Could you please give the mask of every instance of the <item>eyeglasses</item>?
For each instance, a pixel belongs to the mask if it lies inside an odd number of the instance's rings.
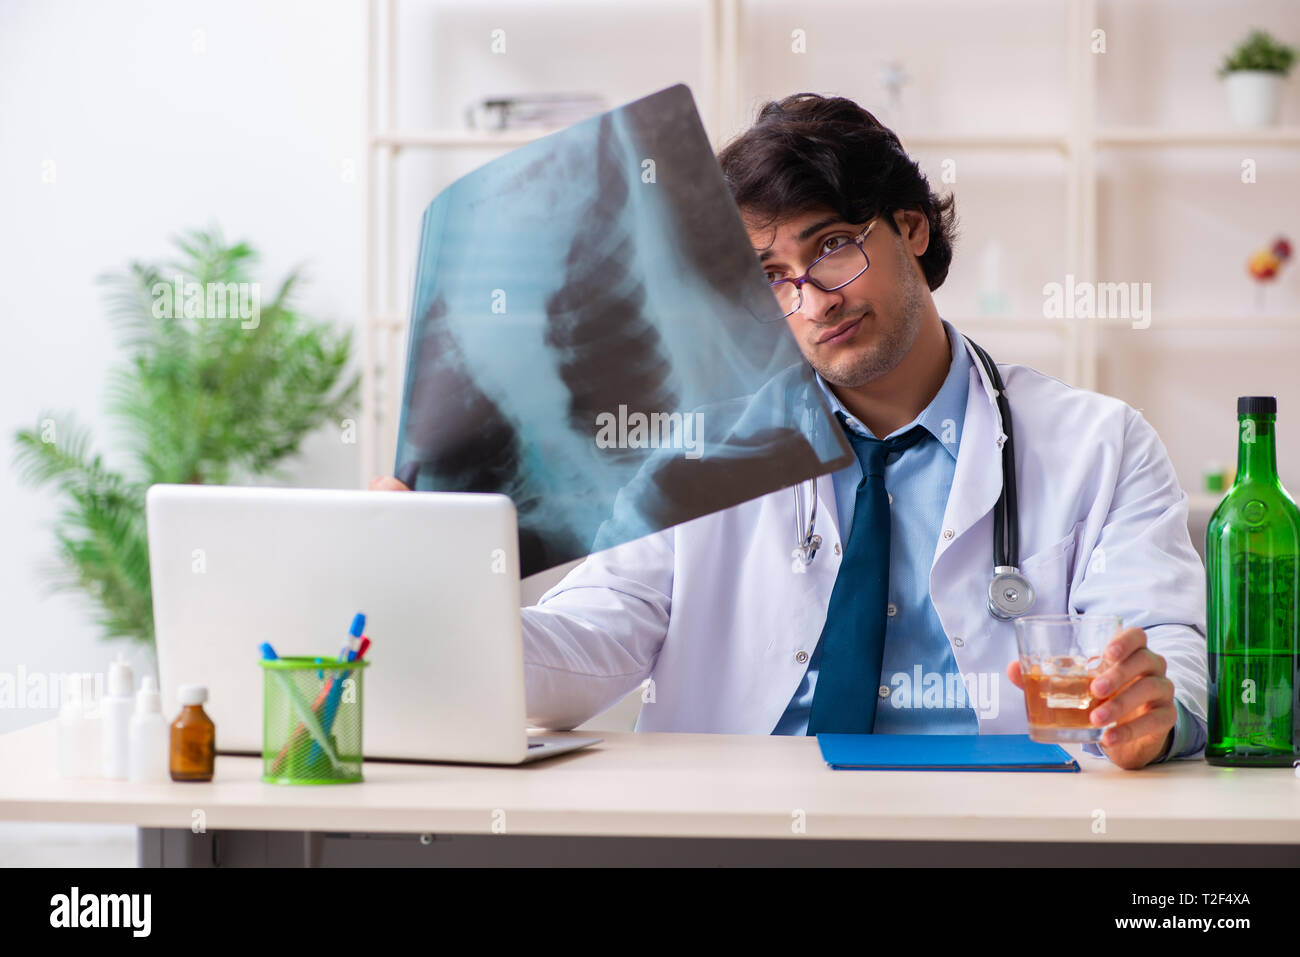
[[[786,318],[802,308],[802,286],[806,283],[811,283],[817,288],[827,292],[838,290],[855,280],[867,270],[870,264],[863,243],[875,224],[874,218],[860,234],[850,241],[824,254],[814,261],[802,276],[774,281],[770,285]]]

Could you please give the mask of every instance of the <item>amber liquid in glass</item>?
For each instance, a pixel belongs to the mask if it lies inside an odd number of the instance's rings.
[[[1026,699],[1028,723],[1032,732],[1034,728],[1094,729],[1100,738],[1101,728],[1093,726],[1090,719],[1092,711],[1106,699],[1091,696],[1089,687],[1097,675],[1097,671],[1075,674],[1044,674],[1040,665],[1035,663],[1029,672],[1022,674]]]

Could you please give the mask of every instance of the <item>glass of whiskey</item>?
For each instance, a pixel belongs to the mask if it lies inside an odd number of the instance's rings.
[[[1090,720],[1092,711],[1106,699],[1093,697],[1089,687],[1101,670],[1101,661],[1106,645],[1121,630],[1122,620],[1116,615],[1058,615],[1022,616],[1015,620],[1015,625],[1030,737],[1035,741],[1049,743],[1097,741],[1111,725],[1093,726]]]

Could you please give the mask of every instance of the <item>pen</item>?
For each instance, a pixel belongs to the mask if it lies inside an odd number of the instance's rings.
[[[328,696],[322,712],[322,721],[326,736],[330,733],[342,695],[344,683],[351,674],[350,670],[335,676],[331,683]],[[366,617],[363,613],[358,612],[354,616],[349,632],[349,639],[339,657],[340,661],[349,662],[355,659],[356,651],[353,647],[353,642],[362,638]],[[317,758],[319,753],[317,744],[313,744],[308,759],[309,763]]]
[[[290,738],[282,748],[272,765],[272,773],[279,773],[290,749],[296,745],[308,732],[306,725],[300,721]],[[313,713],[318,713],[326,700],[333,682],[322,688],[312,706]]]
[[[296,745],[307,733],[306,725],[300,722],[295,729],[289,740],[282,748],[272,765],[272,773],[279,773],[290,749]],[[332,679],[320,691],[312,705],[313,713],[322,713],[322,707],[330,694],[336,680]],[[356,651],[351,650],[351,640],[345,648],[349,655],[349,660],[356,660],[362,656],[369,645],[369,639],[363,636]],[[270,648],[268,644],[263,648]]]
[[[285,674],[277,670],[272,671],[294,708],[298,713],[301,721],[314,739],[313,749],[322,748],[333,766],[338,769],[342,764],[326,736],[313,709],[309,707]],[[278,660],[276,653],[269,643],[263,643],[260,647],[264,660]],[[288,748],[287,744],[276,761],[277,767]],[[313,754],[319,753],[313,750]]]

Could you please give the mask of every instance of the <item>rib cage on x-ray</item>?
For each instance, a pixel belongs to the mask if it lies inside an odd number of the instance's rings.
[[[765,284],[752,282],[755,258],[749,243],[717,242],[718,201],[729,202],[729,196],[720,195],[709,178],[689,176],[679,179],[663,197],[662,206],[673,224],[673,236],[685,261],[708,264],[697,275],[714,290],[718,298],[744,310],[762,327],[763,319],[780,324],[779,314],[773,310],[772,297]],[[635,156],[658,158],[657,173],[664,177],[676,177],[672,165],[677,153],[674,145],[692,140],[699,120],[692,109],[672,109],[653,114],[641,111],[629,111],[621,116]],[[751,364],[760,364],[771,357],[771,336],[738,336],[737,343]]]
[[[680,408],[678,397],[671,387],[672,363],[662,351],[659,333],[644,312],[646,293],[641,277],[631,268],[637,254],[625,211],[628,199],[627,168],[612,153],[611,117],[601,116],[591,204],[583,219],[608,225],[602,231],[578,231],[568,248],[562,287],[547,300],[545,343],[556,353],[557,371],[568,392],[569,425],[577,432],[595,434],[597,416],[625,406],[629,413],[649,413]],[[613,464],[642,459],[641,450],[612,448],[604,451]]]
[[[430,204],[424,216],[396,464],[420,463],[417,489],[502,492],[513,498],[519,518],[521,573],[525,576],[840,468],[853,460],[846,441],[835,427],[778,312],[686,88],[678,85],[520,148],[452,184]],[[614,444],[598,436],[598,416],[629,417],[641,413],[679,420],[678,441],[650,446],[622,433]],[[697,425],[694,448],[684,426]],[[641,175],[652,164],[658,177]]]
[[[423,320],[428,333],[420,342],[408,404],[406,431],[409,442],[417,448],[431,450],[421,462],[422,472],[432,471],[437,477],[440,491],[499,492],[511,496],[519,516],[520,568],[524,567],[542,568],[561,563],[586,546],[571,536],[548,539],[532,527],[531,517],[540,504],[538,493],[529,490],[528,476],[521,471],[522,440],[514,425],[477,385],[448,326],[441,322],[447,306],[441,298],[435,300]]]

